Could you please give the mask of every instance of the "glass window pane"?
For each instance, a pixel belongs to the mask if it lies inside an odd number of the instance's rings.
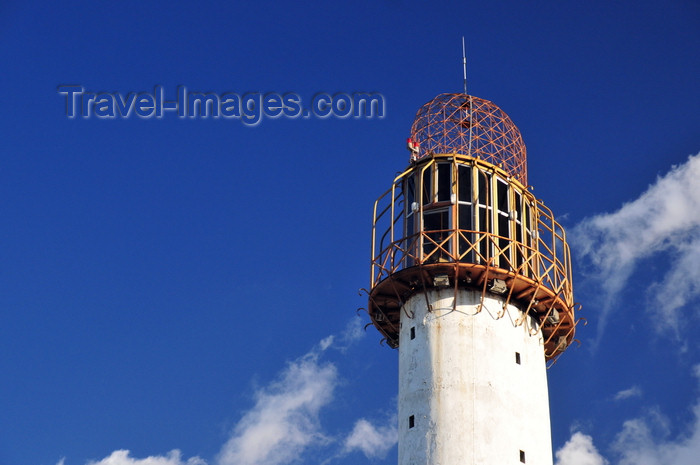
[[[450,210],[448,209],[425,211],[424,216],[423,226],[427,237],[423,237],[424,251],[424,258],[427,263],[450,260],[449,256],[450,248],[450,241],[442,242],[449,237],[450,231]]]
[[[509,217],[503,214],[498,214],[498,235],[506,238],[510,236],[509,231]]]
[[[449,220],[449,210],[438,210],[426,211],[424,214],[424,230],[427,231],[441,230],[450,228],[448,218]]]
[[[438,170],[438,186],[437,184],[438,191],[437,193],[438,201],[449,201],[451,197],[451,171],[452,165],[445,163],[440,163],[437,168]]]
[[[466,202],[472,202],[472,186],[471,167],[465,166],[459,166],[458,171],[459,193],[458,197],[459,201]]]
[[[432,167],[428,167],[423,173],[423,203],[424,205],[432,203],[433,199],[432,188]]]
[[[508,260],[510,257],[510,249],[508,248],[510,235],[509,232],[509,217],[504,214],[498,213],[498,235],[501,236],[497,239],[499,251],[499,267],[505,269],[509,268]]]
[[[471,246],[474,240],[474,233],[464,232],[473,230],[473,214],[471,205],[460,204],[458,209],[459,219],[459,228],[461,231],[459,237],[459,249],[460,261],[468,263],[474,263],[474,253],[471,251],[465,255],[464,255]]]
[[[532,224],[530,205],[526,203],[524,207],[524,210],[523,223],[528,234],[531,234]]]
[[[478,210],[478,230],[480,231],[487,232],[491,229],[489,227],[489,223],[487,215],[487,211],[486,207],[479,207]]]
[[[415,179],[412,175],[406,179],[404,187],[405,191],[406,207],[406,215],[411,214],[412,210],[412,205],[415,201]]]
[[[509,208],[508,207],[508,185],[502,180],[498,178],[497,183],[497,193],[498,211],[508,213]]]
[[[490,230],[489,225],[489,220],[486,207],[478,207],[478,231],[488,232]],[[486,235],[478,235],[479,243],[478,250],[483,260],[487,260],[491,256],[488,238]]]
[[[473,230],[472,205],[459,204],[459,229],[464,230]]]
[[[523,235],[522,231],[523,229],[522,220],[523,216],[522,211],[522,195],[518,191],[514,189],[514,204],[512,208],[516,213],[516,217],[513,226],[515,229],[515,240],[517,243],[514,250],[515,258],[515,265],[517,269],[520,269],[520,272],[526,276],[528,275],[526,270],[522,266],[526,252],[524,248],[521,244],[523,244]]]
[[[482,205],[488,205],[488,179],[486,174],[478,170],[477,179],[478,203]]]
[[[530,204],[525,201],[523,208],[523,217],[522,221],[525,232],[525,244],[527,247],[534,248],[534,243],[533,243],[531,234],[532,224],[531,211]],[[532,262],[529,262],[526,271],[526,275],[532,276]],[[530,257],[531,250],[526,248],[526,257]]]

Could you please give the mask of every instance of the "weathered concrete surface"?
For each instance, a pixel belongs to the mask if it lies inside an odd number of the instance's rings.
[[[520,465],[522,450],[527,464],[552,465],[551,435],[545,361],[541,334],[529,335],[535,320],[518,325],[523,312],[510,304],[502,318],[496,316],[502,311],[503,299],[498,296],[487,296],[481,312],[476,314],[481,294],[470,290],[459,290],[456,310],[453,310],[454,289],[427,291],[428,300],[433,306],[432,312],[428,311],[425,294],[417,294],[406,303],[401,318],[399,357],[399,465]],[[408,427],[411,415],[415,426]],[[415,338],[411,340],[411,328],[414,328]],[[516,361],[516,352],[519,353],[520,365]]]

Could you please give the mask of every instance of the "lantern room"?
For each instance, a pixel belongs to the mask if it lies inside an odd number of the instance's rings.
[[[514,302],[523,312],[524,317],[533,316],[539,324],[535,331],[543,331],[546,359],[553,360],[572,342],[576,323],[569,249],[564,230],[547,207],[532,194],[527,184],[526,151],[520,132],[505,112],[489,101],[464,94],[442,94],[421,107],[417,113],[408,142],[409,166],[393,180],[390,188],[375,202],[372,228],[371,277],[368,308],[372,321],[392,348],[399,345],[399,319],[403,304],[414,294],[433,288],[453,288],[456,296],[459,288],[474,288],[481,291],[482,299],[487,293],[505,296],[504,306]]]

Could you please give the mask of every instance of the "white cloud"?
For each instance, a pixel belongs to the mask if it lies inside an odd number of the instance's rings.
[[[341,337],[345,344],[349,344],[358,340],[362,338],[365,334],[363,321],[361,317],[357,316],[349,321],[344,330]]]
[[[193,457],[184,461],[179,450],[174,450],[163,456],[152,456],[142,459],[130,457],[130,451],[126,450],[116,450],[109,456],[99,461],[89,461],[86,465],[206,465],[205,461],[198,457]],[[58,465],[64,464],[62,460]]]
[[[652,415],[644,419],[640,418],[626,421],[614,444],[613,449],[620,456],[618,465],[692,465],[698,463],[700,456],[700,403],[694,407],[695,421],[687,433],[677,438],[668,438],[668,421],[662,416]]]
[[[318,419],[319,411],[333,399],[333,392],[338,382],[337,368],[330,363],[324,364],[319,363],[318,355],[313,352],[289,364],[277,381],[256,393],[256,402],[254,407],[244,415],[235,427],[230,438],[221,449],[218,459],[219,465],[281,465],[293,462],[309,447],[326,443],[330,440],[322,433]]]
[[[334,348],[342,353],[346,352],[351,346],[365,335],[362,318],[357,316],[350,320],[335,341]]]
[[[395,424],[397,419],[392,418],[389,425],[385,426],[375,426],[364,418],[356,422],[351,433],[346,439],[344,445],[344,452],[347,453],[357,450],[361,451],[369,459],[385,457],[388,452],[398,441],[398,432]]]
[[[320,410],[332,401],[334,390],[338,383],[337,368],[332,364],[319,362],[319,353],[331,345],[334,339],[330,336],[319,343],[319,348],[290,363],[274,382],[255,393],[255,405],[241,419],[233,429],[230,437],[222,447],[217,459],[218,465],[284,465],[298,460],[306,449],[312,446],[326,444],[331,441],[322,432],[318,418]],[[102,460],[89,462],[85,465],[207,465],[206,461],[198,457],[183,459],[179,450],[174,450],[166,455],[152,456],[142,459],[132,458],[128,450],[116,450]],[[64,458],[56,465],[64,465]]]
[[[627,389],[619,391],[614,397],[615,401],[623,400],[636,397],[641,397],[643,391],[637,386],[633,386]]]
[[[308,448],[334,442],[322,430],[319,420],[319,412],[332,401],[339,379],[336,366],[331,363],[322,363],[319,359],[321,354],[331,347],[343,351],[364,335],[361,318],[352,319],[339,336],[331,335],[323,339],[307,354],[288,364],[275,381],[255,393],[255,405],[245,413],[233,429],[229,438],[222,447],[217,458],[217,465],[284,465],[297,461]],[[183,460],[180,450],[174,450],[165,455],[152,456],[142,459],[131,457],[129,450],[116,450],[100,461],[89,461],[85,465],[207,465],[206,461],[197,456]],[[363,419],[356,423],[352,436],[345,441],[344,451],[360,447],[353,442],[368,437],[369,432],[374,432],[376,437],[384,437],[394,445],[396,433],[387,428],[375,428]],[[382,446],[378,446],[375,454],[382,455]],[[65,465],[64,457],[56,465]],[[363,428],[365,422],[371,429]]]
[[[608,463],[599,453],[593,443],[592,437],[576,431],[569,440],[565,443],[563,447],[556,452],[556,465],[604,465]]]
[[[669,432],[668,421],[664,416],[653,410],[643,418],[637,418],[625,421],[612,446],[612,450],[616,457],[615,465],[696,465],[700,456],[700,402],[694,407],[695,419],[688,432],[675,438],[669,438]],[[556,465],[603,465],[609,463],[598,451],[594,445],[592,437],[576,431],[562,448],[556,452]]]
[[[322,351],[324,351],[333,344],[334,340],[334,337],[335,336],[331,335],[321,340],[319,344],[321,352]]]
[[[670,172],[659,178],[637,199],[622,206],[618,211],[586,219],[571,230],[570,238],[574,249],[593,266],[592,276],[596,276],[603,292],[602,312],[598,321],[598,341],[603,333],[609,312],[616,303],[616,297],[625,286],[640,260],[662,253],[671,267],[664,277],[650,289],[651,307],[656,314],[659,329],[669,329],[677,333],[679,328],[678,310],[700,294],[700,269],[697,265],[700,255],[700,164],[700,154],[689,157],[686,163],[672,168]]]
[[[676,246],[677,251],[673,268],[665,275],[661,283],[656,283],[650,287],[649,292],[652,297],[652,303],[661,322],[666,324],[677,332],[679,328],[679,310],[688,304],[690,300],[700,295],[700,232],[696,231],[697,235],[693,237],[686,243],[681,243]]]
[[[617,459],[614,465],[696,465],[700,456],[700,397],[693,407],[694,419],[684,432],[675,437],[671,437],[670,421],[656,409],[650,409],[645,416],[625,421],[620,432],[616,437],[611,448]],[[598,452],[593,443],[592,437],[576,431],[562,448],[556,452],[557,465],[602,465],[608,463]],[[700,365],[695,365],[694,372],[700,386]]]

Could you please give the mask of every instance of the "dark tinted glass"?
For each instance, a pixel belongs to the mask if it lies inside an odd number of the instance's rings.
[[[459,201],[467,202],[471,202],[472,188],[471,167],[463,166],[459,166],[458,170],[459,196]]]

